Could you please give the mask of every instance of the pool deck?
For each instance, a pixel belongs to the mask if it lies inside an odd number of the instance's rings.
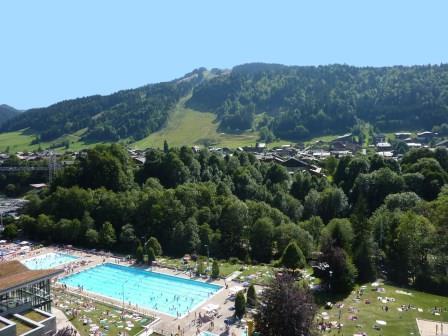
[[[185,272],[173,270],[168,268],[156,266],[158,267],[152,267],[152,271],[198,281],[204,281],[222,286],[222,289],[198,306],[188,314],[178,318],[157,311],[144,308],[134,305],[125,304],[125,309],[133,311],[160,319],[153,329],[153,330],[161,334],[166,335],[176,334],[179,330],[186,336],[197,335],[198,327],[200,331],[210,331],[217,334],[222,334],[225,330],[225,325],[224,320],[232,318],[233,312],[234,302],[228,299],[230,295],[230,288],[241,285],[240,283],[232,280],[233,279],[206,280],[194,277],[190,278]],[[105,262],[118,264],[124,266],[133,266],[133,261],[122,261],[122,259],[108,255],[95,254],[77,249],[59,249],[55,247],[45,247],[28,252],[27,254],[16,257],[17,260],[22,260],[52,252],[66,253],[79,258],[70,263],[62,265],[60,268],[66,268],[66,272],[61,277],[76,273],[92,267],[96,266]],[[204,323],[199,328],[196,322],[200,314],[204,315],[206,311],[202,308],[209,304],[219,305],[217,317],[214,318],[214,328],[211,328],[211,322]],[[68,291],[119,307],[123,307],[123,303],[117,300],[99,295],[95,293],[83,292],[76,288],[67,288]],[[238,336],[242,333],[243,329],[235,326],[231,326],[229,336],[233,332]],[[59,283],[54,283],[55,286],[61,287]],[[146,268],[135,266],[141,269],[148,269]],[[227,283],[228,288],[224,287]],[[142,335],[147,336],[144,332]]]

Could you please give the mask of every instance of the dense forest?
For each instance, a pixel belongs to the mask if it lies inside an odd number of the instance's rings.
[[[193,96],[189,102],[190,107],[205,111],[213,111],[219,115],[222,129],[230,131],[244,130],[253,127],[255,115],[265,113],[257,127],[267,127],[276,137],[293,140],[301,140],[318,135],[341,133],[349,130],[359,120],[368,121],[381,131],[430,129],[435,125],[448,122],[448,65],[403,67],[403,66],[377,68],[369,67],[355,67],[346,65],[314,66],[303,67],[262,64],[248,64],[233,68],[232,73],[205,81],[195,88]]]
[[[225,156],[204,150],[197,153],[186,147],[148,150],[144,166],[135,166],[120,145],[101,146],[84,151],[74,165],[66,167],[56,178],[50,188],[29,196],[29,202],[21,219],[9,224],[6,231],[11,238],[19,232],[36,240],[115,250],[132,253],[151,237],[159,242],[165,255],[178,256],[188,253],[207,254],[206,245],[214,258],[236,258],[251,263],[276,263],[292,253],[304,260],[287,268],[303,267],[305,260],[317,259],[330,265],[333,275],[323,274],[323,281],[330,283],[332,290],[339,292],[350,291],[356,279],[361,282],[373,279],[379,274],[398,284],[407,285],[434,292],[448,294],[447,254],[448,214],[448,153],[445,149],[408,151],[400,162],[384,159],[376,155],[349,157],[338,160],[332,157],[323,163],[327,176],[315,176],[303,170],[292,174],[279,164],[259,162],[252,154],[238,152]]]
[[[46,108],[32,109],[8,121],[1,127],[0,131],[18,130],[27,128],[38,135],[40,140],[52,140],[62,135],[86,129],[83,138],[94,141],[99,140],[140,139],[162,128],[171,112],[180,98],[192,94],[187,103],[188,107],[201,111],[213,112],[217,115],[221,130],[225,132],[237,132],[249,129],[258,130],[263,140],[278,138],[298,141],[321,135],[342,133],[350,130],[361,121],[368,122],[380,131],[421,130],[448,123],[448,65],[413,66],[409,67],[400,66],[376,68],[372,67],[356,67],[345,65],[311,66],[289,66],[265,64],[248,64],[235,67],[230,71],[198,69],[178,80],[119,92],[106,96],[94,96],[61,102]]]

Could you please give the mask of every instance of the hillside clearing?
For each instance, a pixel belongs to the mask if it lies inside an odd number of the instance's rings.
[[[166,126],[162,129],[152,134],[147,137],[132,144],[133,147],[140,149],[151,147],[158,148],[162,148],[166,139],[169,145],[177,147],[185,145],[187,146],[198,145],[227,147],[234,148],[242,146],[254,145],[258,137],[258,132],[246,132],[239,134],[226,134],[218,132],[218,123],[214,114],[206,112],[200,112],[184,107],[184,98],[170,116]]]
[[[50,142],[42,142],[38,144],[32,144],[32,142],[36,137],[36,135],[30,133],[26,130],[22,130],[11,132],[0,133],[0,151],[8,151],[12,153],[20,151],[31,151],[40,149],[52,149],[58,151],[63,151],[67,150],[76,151],[99,144],[104,142],[93,142],[91,143],[81,140],[82,135],[86,132],[87,129],[82,129],[76,132],[62,136]]]

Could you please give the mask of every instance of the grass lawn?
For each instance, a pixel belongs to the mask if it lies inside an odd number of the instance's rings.
[[[224,278],[237,271],[241,272],[240,277],[239,275],[238,280],[252,282],[258,284],[266,284],[271,278],[273,267],[272,265],[247,265],[240,263],[232,263],[228,261],[218,260],[220,272],[220,276]],[[180,270],[182,270],[189,266],[183,264],[180,258],[161,257],[157,259],[160,265],[170,267],[174,267]],[[195,262],[190,262],[189,264],[190,268],[195,266]],[[251,279],[248,279],[247,276],[255,276]]]
[[[82,129],[71,134],[64,135],[56,139],[49,142],[42,142],[39,144],[30,144],[35,139],[35,135],[23,130],[11,132],[0,133],[0,151],[5,151],[8,147],[11,154],[20,151],[32,151],[36,150],[40,147],[42,149],[53,149],[57,151],[65,151],[65,142],[69,141],[69,150],[76,151],[93,146],[101,142],[90,143],[82,141],[81,138],[87,129]]]
[[[81,336],[87,336],[93,333],[90,330],[92,324],[99,326],[101,332],[105,333],[109,336],[113,336],[125,332],[129,335],[134,335],[143,330],[144,326],[152,322],[153,318],[142,315],[138,315],[142,318],[138,320],[128,312],[122,320],[121,313],[121,309],[116,307],[90,300],[70,293],[64,292],[59,289],[55,289],[54,294],[57,308],[62,310],[67,317],[79,332]],[[78,310],[77,316],[73,316],[74,309]],[[127,323],[132,323],[129,327]]]
[[[384,293],[376,292],[370,284],[366,284],[366,288],[364,294],[357,300],[356,290],[343,300],[337,302],[345,304],[343,308],[339,309],[335,306],[329,310],[321,308],[320,312],[326,311],[330,316],[325,322],[338,321],[339,313],[341,309],[341,323],[344,325],[342,329],[344,335],[352,335],[356,333],[366,332],[369,336],[374,335],[390,336],[401,335],[419,335],[416,322],[416,318],[423,319],[448,321],[448,312],[444,311],[438,316],[433,315],[431,311],[435,306],[439,307],[448,308],[448,298],[411,290],[401,288],[389,285],[380,285],[385,291]],[[383,326],[379,331],[373,328],[377,320],[381,320],[386,321],[387,325]],[[389,302],[385,304],[378,300],[378,296],[391,298],[395,299],[395,302]],[[410,305],[414,307],[406,311],[399,311],[402,305]],[[336,329],[325,333],[327,335],[340,335]],[[383,310],[382,306],[388,306],[388,311]],[[397,293],[398,290],[412,295]],[[356,315],[357,320],[349,319]],[[317,320],[321,321],[322,317],[318,316]],[[370,304],[366,304],[366,300],[370,300]],[[326,299],[321,297],[323,303]]]
[[[255,132],[245,132],[241,134],[226,134],[218,132],[218,123],[216,120],[216,115],[212,113],[196,111],[185,107],[184,104],[189,97],[184,97],[179,103],[171,114],[165,127],[143,139],[132,144],[134,148],[142,149],[150,147],[163,148],[164,141],[167,140],[168,144],[174,147],[209,144],[217,146],[235,148],[241,146],[254,145],[259,135]]]
[[[16,324],[16,335],[21,335],[35,328],[34,327],[14,317],[9,317],[8,319]]]
[[[22,315],[34,321],[39,322],[44,320],[48,318],[48,317],[37,312],[33,310],[31,310]]]
[[[313,138],[309,140],[305,141],[305,146],[314,144],[315,143],[319,141],[322,141],[328,143],[335,139],[342,134],[338,134],[340,135],[327,135]]]
[[[30,144],[35,138],[33,135],[27,134],[23,131],[8,132],[4,133],[0,133],[0,151],[5,151],[8,147],[11,153],[19,151],[37,149],[38,146]]]

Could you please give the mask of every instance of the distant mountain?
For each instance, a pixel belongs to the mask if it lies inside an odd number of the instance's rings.
[[[15,118],[9,120],[1,127],[0,131],[12,131],[27,128],[31,131],[36,133],[43,142],[55,139],[65,134],[69,134],[82,129],[88,129],[84,134],[84,139],[96,141],[114,141],[127,138],[140,139],[161,128],[164,124],[171,110],[180,98],[188,94],[196,83],[201,80],[204,69],[200,69],[170,82],[148,85],[134,89],[121,91],[105,96],[97,95],[60,102],[45,108],[37,108],[28,110]]]
[[[0,106],[0,125],[1,125],[6,121],[14,117],[20,113],[22,111],[17,110],[9,105],[3,104],[1,105]]]
[[[163,128],[174,108],[181,98],[189,97],[186,102],[187,107],[194,110],[215,113],[221,130],[228,133],[251,129],[260,130],[262,134],[285,139],[300,140],[324,134],[333,134],[349,131],[361,121],[369,122],[380,131],[429,129],[436,125],[448,122],[448,65],[379,67],[356,67],[345,65],[311,66],[288,66],[273,64],[254,63],[237,66],[230,70],[213,69],[209,71],[202,68],[170,82],[149,85],[104,96],[99,95],[65,101],[43,108],[29,110],[7,121],[0,127],[0,131],[10,131],[28,128],[39,136],[41,140],[50,140],[86,128],[83,137],[94,141],[128,139],[138,140]]]
[[[197,86],[187,106],[202,111],[211,111],[217,114],[221,122],[221,129],[229,131],[252,127],[256,116],[264,113],[262,118],[258,118],[258,127],[265,127],[276,136],[283,139],[300,140],[320,135],[346,132],[356,125],[359,120],[368,121],[380,131],[427,129],[439,124],[448,122],[448,65],[402,67],[400,66],[375,68],[371,67],[354,67],[345,65],[313,66],[304,67],[263,64],[254,63],[235,67],[228,75],[216,77]]]

